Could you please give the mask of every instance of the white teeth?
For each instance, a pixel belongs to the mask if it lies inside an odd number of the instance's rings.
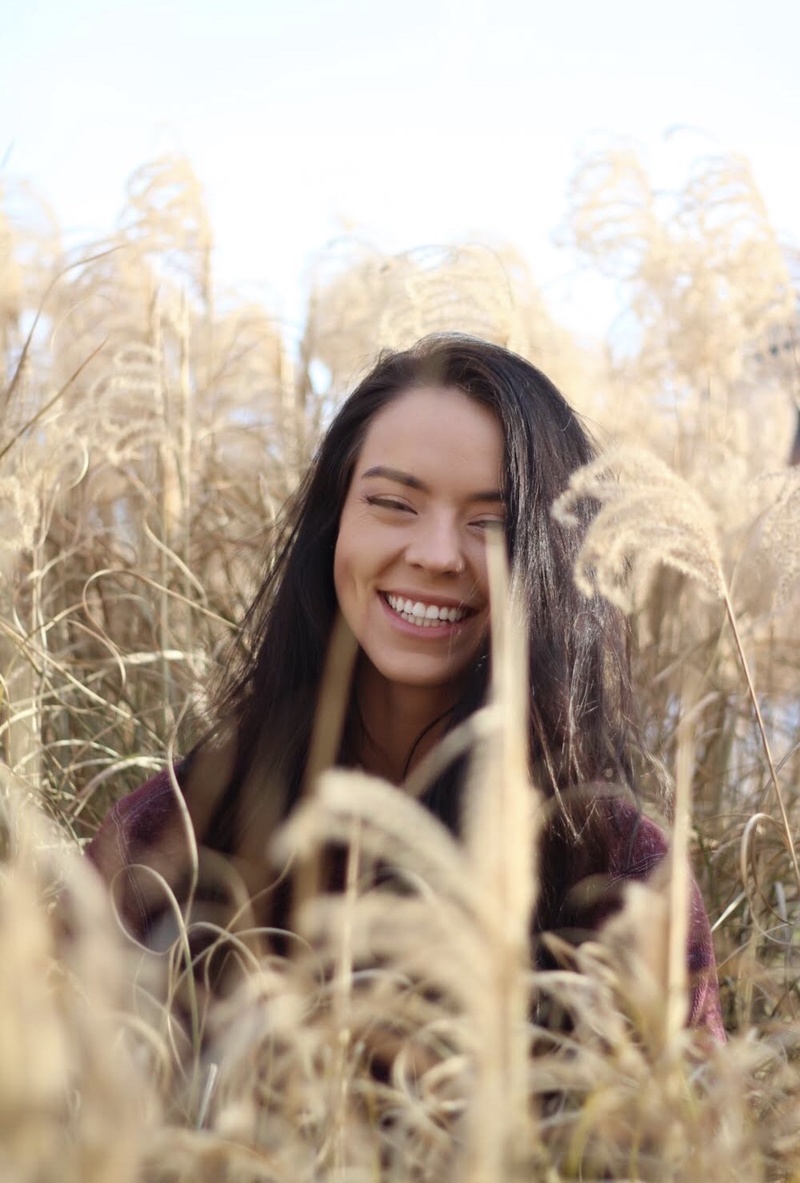
[[[437,624],[441,621],[452,623],[459,621],[467,615],[467,611],[451,607],[440,607],[420,601],[413,602],[387,593],[385,597],[391,608],[404,619],[421,627],[430,627]]]

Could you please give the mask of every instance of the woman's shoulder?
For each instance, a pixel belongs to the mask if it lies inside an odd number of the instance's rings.
[[[645,880],[668,853],[669,841],[663,828],[642,811],[640,804],[629,796],[612,795],[605,798],[602,804],[608,820],[608,870],[612,879],[626,879]]]
[[[644,813],[640,803],[629,791],[611,790],[607,784],[592,784],[563,796],[544,827],[545,850],[552,850],[551,856],[561,864],[566,863],[575,881],[591,875],[603,876],[609,885],[628,879],[645,880],[665,857],[669,848],[669,841],[664,829]]]
[[[160,771],[114,805],[86,849],[87,856],[111,888],[112,896],[123,926],[136,940],[147,941],[160,915],[168,909],[169,894],[178,890],[189,863],[187,856],[192,844],[182,800],[182,783],[185,773],[185,761]]]
[[[179,762],[175,766],[162,769],[137,788],[123,797],[112,807],[95,835],[86,848],[86,854],[107,880],[111,880],[118,870],[136,860],[144,852],[155,847],[162,847],[175,823],[180,817],[179,795],[184,765]]]

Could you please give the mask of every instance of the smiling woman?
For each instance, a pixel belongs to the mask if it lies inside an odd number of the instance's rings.
[[[533,958],[547,962],[540,935],[550,930],[579,943],[620,907],[625,880],[646,878],[667,852],[666,838],[636,805],[633,767],[638,744],[630,685],[627,626],[621,613],[598,595],[586,599],[575,587],[571,571],[583,533],[555,520],[549,511],[574,471],[595,455],[579,419],[552,383],[526,360],[498,346],[460,335],[439,335],[382,357],[337,413],[287,514],[282,538],[244,625],[251,655],[230,673],[218,701],[218,724],[177,768],[177,779],[198,841],[204,849],[234,857],[261,922],[284,927],[290,915],[287,886],[267,892],[271,877],[265,853],[271,837],[297,801],[304,781],[323,668],[338,612],[358,642],[355,672],[345,709],[338,763],[382,776],[400,786],[438,740],[482,705],[487,696],[489,604],[485,532],[501,524],[528,637],[528,735],[530,772],[555,804],[540,841],[541,884],[531,933]],[[166,772],[116,806],[89,849],[105,877],[121,885],[123,914],[136,934],[158,944],[164,897],[133,863],[159,868],[180,895],[187,882],[183,815]],[[711,938],[703,903],[694,888],[687,959],[693,984],[688,1021],[722,1037]],[[422,802],[457,834],[467,758],[450,764],[428,788]],[[594,510],[587,504],[577,512],[584,530]]]

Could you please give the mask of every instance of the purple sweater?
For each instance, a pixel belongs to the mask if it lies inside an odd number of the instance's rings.
[[[564,834],[544,831],[542,863],[563,869],[566,880],[559,885],[559,898],[545,905],[534,922],[534,945],[539,932],[553,930],[578,943],[598,929],[622,904],[621,889],[628,880],[644,881],[664,858],[668,848],[666,834],[628,799],[608,796],[599,802],[606,824],[602,843],[578,843]],[[185,868],[187,846],[183,820],[168,771],[163,771],[118,802],[111,810],[86,851],[107,882],[114,881],[116,898],[124,921],[133,934],[146,942],[154,930],[157,910],[163,907],[163,892],[154,889],[154,879],[133,870],[133,864],[147,864],[162,873],[180,895],[180,868]],[[710,925],[699,889],[692,877],[687,962],[690,987],[689,1026],[704,1030],[717,1040],[725,1041]],[[285,896],[277,904],[281,915],[272,914],[271,923],[284,928],[288,910]]]

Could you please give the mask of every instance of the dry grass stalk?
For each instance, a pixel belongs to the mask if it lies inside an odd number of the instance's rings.
[[[0,983],[0,1170],[9,1183],[89,1183],[112,1179],[134,1183],[139,1179],[140,1156],[147,1133],[157,1119],[155,1099],[150,1093],[134,1043],[126,1037],[121,1019],[125,996],[125,979],[132,966],[114,929],[104,889],[67,841],[24,800],[24,789],[4,775],[2,791],[0,890],[0,941],[2,948]]]
[[[491,705],[494,727],[475,746],[465,806],[465,835],[471,876],[480,895],[486,919],[485,950],[489,979],[486,990],[475,993],[475,1006],[470,1017],[479,1040],[476,1059],[476,1085],[472,1109],[470,1165],[467,1177],[475,1183],[487,1178],[512,1179],[523,1176],[530,1165],[529,1102],[527,1087],[529,1052],[524,1034],[530,1004],[528,976],[531,922],[537,887],[536,848],[543,804],[530,782],[528,768],[527,641],[524,624],[510,599],[504,542],[500,536],[487,539],[492,613],[492,680]]]

